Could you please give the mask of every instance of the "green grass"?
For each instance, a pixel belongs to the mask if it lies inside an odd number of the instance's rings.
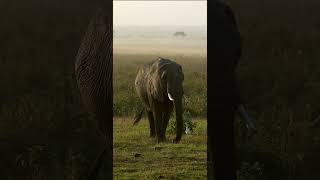
[[[171,142],[175,135],[167,133],[167,142],[156,144],[154,139],[149,137],[149,125],[146,119],[142,119],[138,125],[133,127],[131,118],[114,118],[114,125],[113,129],[114,139],[114,150],[113,161],[114,165],[113,172],[115,179],[206,179],[207,167],[207,149],[206,124],[206,120],[202,119],[196,120],[197,126],[193,134],[189,135],[183,135],[182,140],[178,145]],[[135,154],[141,154],[141,156],[135,158]]]

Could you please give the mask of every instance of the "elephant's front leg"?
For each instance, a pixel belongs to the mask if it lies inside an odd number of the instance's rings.
[[[163,117],[163,130],[165,134],[166,132],[166,131],[170,117],[173,110],[173,104],[170,104],[164,107],[165,109]]]
[[[152,111],[147,111],[148,118],[150,127],[150,137],[155,137],[156,136],[155,129],[155,124]]]
[[[154,122],[155,126],[156,136],[157,143],[165,141],[165,134],[163,130],[163,121],[162,123],[163,118],[163,114],[161,108],[162,107],[158,104],[154,104],[153,109],[153,114]]]

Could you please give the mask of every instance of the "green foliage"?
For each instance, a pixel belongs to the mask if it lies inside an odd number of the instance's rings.
[[[0,93],[0,152],[1,156],[0,167],[1,171],[0,179],[49,179],[55,163],[63,169],[71,169],[67,174],[69,180],[73,174],[73,179],[77,179],[87,171],[88,165],[79,160],[72,162],[68,159],[77,154],[81,154],[83,158],[92,163],[101,146],[97,137],[95,127],[91,117],[86,112],[81,101],[74,75],[74,63],[78,48],[89,21],[96,9],[94,3],[88,3],[81,0],[59,3],[52,1],[44,3],[39,1],[27,2],[18,2],[3,0],[0,5],[8,11],[1,11],[1,20],[6,23],[0,25],[1,43],[0,47],[2,50],[0,58],[0,80],[1,84]],[[59,158],[60,150],[67,154]],[[67,153],[71,150],[73,155]]]
[[[183,132],[186,134],[192,134],[197,125],[189,110],[185,109],[184,108],[183,117]],[[176,132],[176,119],[175,114],[174,112],[170,119],[168,124],[167,131],[167,132],[172,134]],[[186,95],[184,99],[184,100],[186,107],[189,103],[189,97],[188,99]]]
[[[259,162],[255,162],[252,164],[246,162],[242,162],[239,170],[237,175],[239,179],[240,180],[253,180],[260,179],[258,178],[262,175],[263,167]]]

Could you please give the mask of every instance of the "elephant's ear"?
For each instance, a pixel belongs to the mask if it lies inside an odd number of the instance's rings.
[[[149,91],[153,98],[157,99],[158,101],[163,102],[165,98],[166,92],[165,84],[161,84],[164,82],[160,79],[163,77],[164,73],[165,66],[170,63],[166,63],[156,62],[152,65],[150,73],[150,89]]]
[[[164,80],[166,72],[166,70],[168,65],[173,64],[169,62],[165,62],[163,63],[159,63],[158,69],[158,73],[162,81],[163,80]]]
[[[179,70],[181,74],[182,80],[184,80],[184,76],[183,72],[182,67],[183,66],[179,65]]]

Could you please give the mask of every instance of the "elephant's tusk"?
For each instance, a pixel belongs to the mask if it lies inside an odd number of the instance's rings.
[[[239,107],[239,111],[241,115],[243,120],[245,123],[247,128],[250,129],[256,130],[256,128],[248,114],[243,104],[242,103]]]
[[[169,100],[174,101],[174,100],[169,92],[168,95]]]

